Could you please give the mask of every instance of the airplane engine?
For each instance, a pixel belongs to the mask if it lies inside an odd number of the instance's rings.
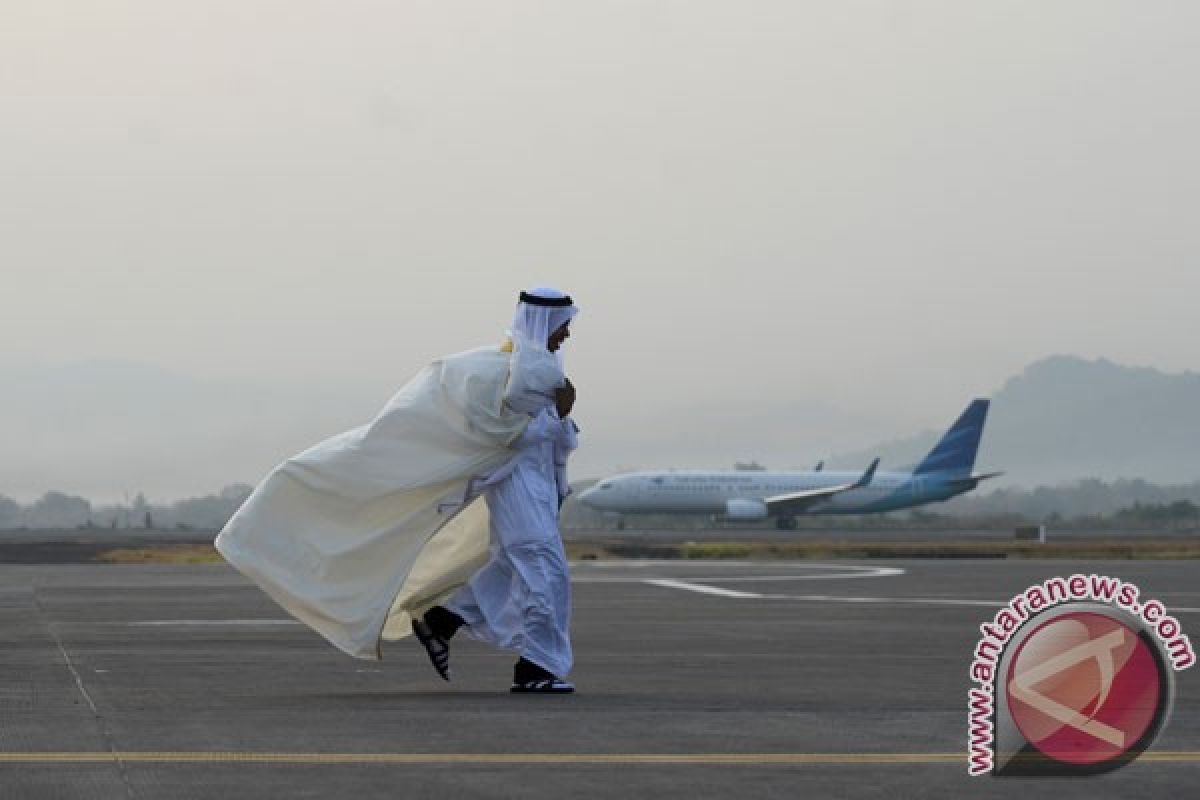
[[[763,501],[743,498],[735,498],[727,501],[725,514],[728,519],[746,521],[767,519],[768,514],[767,506]]]

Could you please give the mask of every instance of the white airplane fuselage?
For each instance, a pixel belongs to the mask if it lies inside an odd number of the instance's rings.
[[[767,498],[855,483],[860,472],[824,471],[801,472],[729,471],[674,471],[629,473],[605,479],[583,493],[579,500],[595,510],[623,513],[724,514],[732,518],[752,519],[769,517],[765,504]],[[817,514],[852,514],[895,510],[944,500],[975,487],[960,480],[950,484],[933,475],[918,476],[905,472],[876,472],[869,485],[841,492],[815,504],[803,512]]]

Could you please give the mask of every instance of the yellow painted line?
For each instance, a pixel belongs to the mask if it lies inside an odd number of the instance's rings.
[[[137,752],[0,752],[0,763],[191,763],[246,763],[334,765],[341,764],[415,764],[420,765],[453,764],[525,765],[529,764],[672,765],[864,765],[966,763],[967,753],[703,753],[685,754],[523,753],[363,753],[188,751],[141,751]],[[1157,751],[1143,754],[1138,760],[1156,762],[1200,762],[1200,751]]]

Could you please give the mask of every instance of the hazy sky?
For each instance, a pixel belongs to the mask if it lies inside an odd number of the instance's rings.
[[[753,456],[782,467],[947,423],[971,395],[988,393],[1030,361],[1057,352],[1181,370],[1200,367],[1196,304],[1200,288],[1200,4],[1189,2],[742,1],[418,2],[8,0],[0,11],[0,365],[25,383],[0,421],[0,493],[26,497],[53,487],[112,497],[128,489],[175,497],[257,477],[289,452],[366,418],[427,359],[501,337],[518,287],[548,282],[569,290],[583,309],[567,348],[585,435],[575,473],[588,476],[622,466],[721,465]],[[174,415],[136,398],[140,366],[207,399]],[[94,400],[94,386],[108,382],[130,389]],[[59,388],[39,405],[37,387]]]

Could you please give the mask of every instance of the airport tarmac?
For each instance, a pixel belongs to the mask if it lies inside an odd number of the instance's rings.
[[[576,695],[533,697],[507,693],[512,658],[467,640],[452,645],[453,684],[442,683],[411,639],[386,645],[384,662],[353,661],[289,618],[254,587],[226,566],[0,565],[0,796],[7,798],[167,798],[732,797],[1007,797],[1186,796],[1200,778],[1200,667],[1177,674],[1178,698],[1170,724],[1149,754],[1115,773],[1088,779],[968,779],[965,758],[967,669],[981,623],[1015,592],[1053,575],[1095,571],[1132,581],[1173,608],[1194,640],[1200,636],[1200,594],[1194,562],[957,560],[897,561],[880,562],[585,562],[574,566]]]

